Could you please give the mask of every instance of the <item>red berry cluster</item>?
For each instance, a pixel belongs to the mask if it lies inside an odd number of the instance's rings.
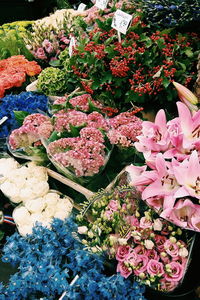
[[[130,69],[128,65],[128,62],[126,58],[124,58],[120,60],[120,58],[116,57],[111,60],[109,66],[110,64],[110,69],[112,73],[113,76],[118,77],[126,77],[127,75],[127,73]]]
[[[95,93],[94,92],[91,88],[86,82],[82,81],[81,80],[81,84],[83,88],[87,93],[91,94]]]

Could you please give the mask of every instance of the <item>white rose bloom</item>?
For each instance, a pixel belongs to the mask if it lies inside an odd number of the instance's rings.
[[[36,198],[33,196],[36,196],[32,193],[32,189],[30,187],[26,187],[20,190],[20,197],[24,202],[30,199]]]
[[[180,249],[179,252],[178,252],[180,256],[184,258],[188,256],[188,250],[184,247]]]
[[[58,218],[62,220],[63,220],[69,216],[70,212],[69,211],[65,211],[59,210],[60,211],[56,211],[55,215],[54,213],[54,218]]]
[[[33,195],[34,195],[36,199],[36,197],[41,197],[45,195],[49,190],[49,184],[45,181],[40,181],[42,182],[38,182],[37,185],[31,186]]]
[[[58,212],[58,210],[62,210],[66,211],[71,212],[72,208],[73,208],[73,204],[71,202],[68,198],[62,198],[64,199],[60,199],[58,202],[56,209]]]
[[[54,215],[56,211],[56,207],[52,206],[47,206],[42,214],[44,218],[52,218]]]
[[[24,206],[25,204],[25,206],[28,210],[29,212],[34,213],[38,213],[42,212],[43,208],[44,210],[45,204],[43,200],[43,198],[37,198],[35,199],[25,201]]]
[[[18,230],[19,232],[22,236],[26,236],[28,234],[32,234],[32,225],[20,225],[22,226],[18,226]]]
[[[56,206],[58,201],[60,198],[59,194],[55,193],[54,193],[50,192],[52,193],[48,193],[44,196],[43,200],[44,198],[44,202],[47,206],[49,205]]]
[[[32,215],[31,213],[31,217],[30,215],[32,223],[35,225],[36,222],[41,223],[42,223],[44,219],[41,213],[33,213]]]
[[[144,246],[147,247],[145,248],[150,250],[154,248],[154,243],[150,240],[145,240],[144,245]]]
[[[79,226],[78,229],[78,233],[81,234],[86,234],[88,232],[88,228],[85,226]]]
[[[16,169],[20,166],[17,161],[12,158],[1,158],[0,161],[0,175],[2,175],[6,177],[15,169]]]
[[[12,201],[15,203],[20,203],[22,201],[20,195],[19,196],[20,191],[18,187],[14,184],[8,181],[5,181],[0,187],[1,190],[4,194],[6,196]]]
[[[153,225],[153,229],[157,231],[161,231],[162,229],[163,224],[162,223],[160,219],[158,217],[156,220],[155,218]]]
[[[26,207],[22,206],[20,207],[15,208],[12,215],[15,222],[16,223],[20,225],[29,225],[30,223],[32,224],[30,217],[31,217],[30,213],[28,211]]]

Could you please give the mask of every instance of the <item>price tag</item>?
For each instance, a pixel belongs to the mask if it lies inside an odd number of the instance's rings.
[[[106,8],[109,1],[110,0],[96,0],[95,6],[99,8],[100,9],[104,10]]]
[[[115,13],[115,14],[112,21],[112,28],[116,29],[119,32],[125,34],[127,30],[129,25],[132,18],[132,16],[131,15],[126,13],[121,10],[117,10]]]
[[[70,40],[69,49],[69,56],[71,57],[73,54],[73,49],[76,45],[76,41],[74,37],[72,36]]]
[[[0,125],[2,125],[8,118],[9,117],[5,116],[1,119],[0,120]]]
[[[77,9],[77,11],[82,12],[85,10],[87,5],[83,3],[80,3]]]

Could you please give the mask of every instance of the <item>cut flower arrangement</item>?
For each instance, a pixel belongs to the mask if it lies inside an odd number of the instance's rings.
[[[186,101],[191,109],[191,112],[187,105],[181,102],[177,102],[178,112],[179,116],[167,122],[164,110],[158,112],[154,123],[148,121],[144,121],[142,127],[142,134],[138,137],[138,142],[135,143],[135,146],[138,151],[142,152],[146,160],[146,165],[142,166],[136,166],[132,165],[126,168],[130,175],[130,184],[138,189],[142,194],[142,199],[149,205],[159,212],[162,217],[167,219],[179,226],[185,228],[200,231],[200,188],[199,190],[200,182],[199,178],[200,170],[199,152],[200,120],[200,110],[187,100],[192,98],[194,101],[198,101],[191,92],[180,85],[178,86],[180,97]]]
[[[50,161],[54,164],[56,168],[67,176],[74,180],[83,179],[88,180],[87,178],[99,173],[105,166],[110,156],[114,144],[123,149],[131,148],[134,151],[133,143],[138,139],[135,137],[141,133],[142,121],[134,115],[141,109],[122,113],[110,119],[104,116],[103,113],[110,114],[117,110],[107,107],[104,108],[99,102],[93,100],[89,94],[84,94],[66,100],[66,97],[57,98],[53,103],[54,114],[51,118],[41,114],[33,114],[25,117],[21,127],[13,131],[9,137],[9,148],[14,155],[23,158],[31,159],[39,161],[46,159],[46,152]]]
[[[182,281],[187,268],[191,243],[186,233],[179,228],[158,216],[153,210],[148,208],[140,199],[139,193],[134,189],[130,187],[121,185],[114,188],[112,192],[103,195],[99,194],[99,199],[85,203],[83,211],[77,218],[79,224],[78,231],[82,238],[82,242],[87,246],[89,250],[95,253],[98,252],[108,255],[108,259],[112,261],[112,266],[116,266],[116,271],[126,278],[132,275],[134,279],[157,290],[170,292],[175,289]],[[91,223],[88,223],[84,217],[90,216]]]
[[[40,66],[34,61],[29,61],[22,55],[16,55],[18,56],[13,56],[7,59],[1,60],[0,63],[0,98],[2,98],[7,90],[12,88],[15,87],[21,87],[24,82],[26,81],[26,76],[33,76],[38,75],[41,71],[42,70]]]

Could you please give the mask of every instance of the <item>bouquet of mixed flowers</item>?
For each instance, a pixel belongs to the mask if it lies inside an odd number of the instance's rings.
[[[142,134],[138,137],[138,142],[135,143],[135,146],[138,151],[142,152],[146,160],[145,166],[136,166],[132,165],[126,168],[130,175],[130,184],[132,185],[142,193],[142,199],[149,205],[162,215],[162,217],[167,219],[179,226],[197,231],[200,231],[200,182],[199,178],[200,168],[199,154],[200,130],[200,112],[195,105],[198,102],[196,98],[190,91],[179,84],[175,83],[178,88],[180,96],[189,106],[192,111],[191,112],[187,105],[181,102],[177,102],[178,112],[179,116],[167,122],[164,110],[160,110],[156,116],[155,122],[144,121],[142,127]],[[194,104],[188,103],[193,101]]]
[[[106,133],[109,129],[108,121],[103,116],[103,115],[95,111],[88,114],[80,111],[72,110],[64,111],[62,110],[54,115],[54,131],[47,142],[46,150],[49,158],[54,165],[63,173],[76,181],[81,177],[90,177],[100,172],[107,162],[111,153],[112,147],[107,138]]]
[[[139,193],[134,189],[129,186],[118,185],[110,192],[99,193],[99,197],[96,197],[90,201],[85,203],[84,208],[81,213],[77,218],[78,222],[81,226],[78,227],[78,232],[82,237],[82,241],[90,251],[95,252],[104,253],[116,268],[115,270],[120,273],[123,277],[127,278],[131,275],[136,280],[157,290],[164,291],[172,291],[180,284],[186,271],[189,259],[189,253],[192,248],[190,237],[179,228],[158,216],[153,210],[148,208],[140,199]],[[91,222],[86,221],[88,216]]]
[[[14,156],[22,158],[29,159],[42,162],[42,161],[46,160],[46,153],[44,148],[41,142],[41,138],[49,138],[53,130],[53,126],[50,117],[39,113],[35,113],[27,116],[24,118],[22,126],[12,131],[8,139],[8,147],[11,152]]]
[[[26,76],[33,76],[38,75],[41,71],[41,67],[34,61],[29,61],[22,55],[16,55],[18,56],[13,56],[7,59],[1,60],[0,63],[0,97],[1,99],[4,95],[5,91],[14,87],[20,87],[26,80]]]
[[[30,114],[38,111],[42,111],[47,112],[48,107],[47,106],[48,102],[48,98],[44,95],[28,92],[23,92],[18,95],[8,95],[1,99],[0,108],[0,120],[5,117],[7,117],[7,120],[2,124],[1,125],[0,138],[2,138],[7,137],[11,130],[13,130],[20,126],[20,122],[22,117],[27,114],[24,112],[30,113]]]

